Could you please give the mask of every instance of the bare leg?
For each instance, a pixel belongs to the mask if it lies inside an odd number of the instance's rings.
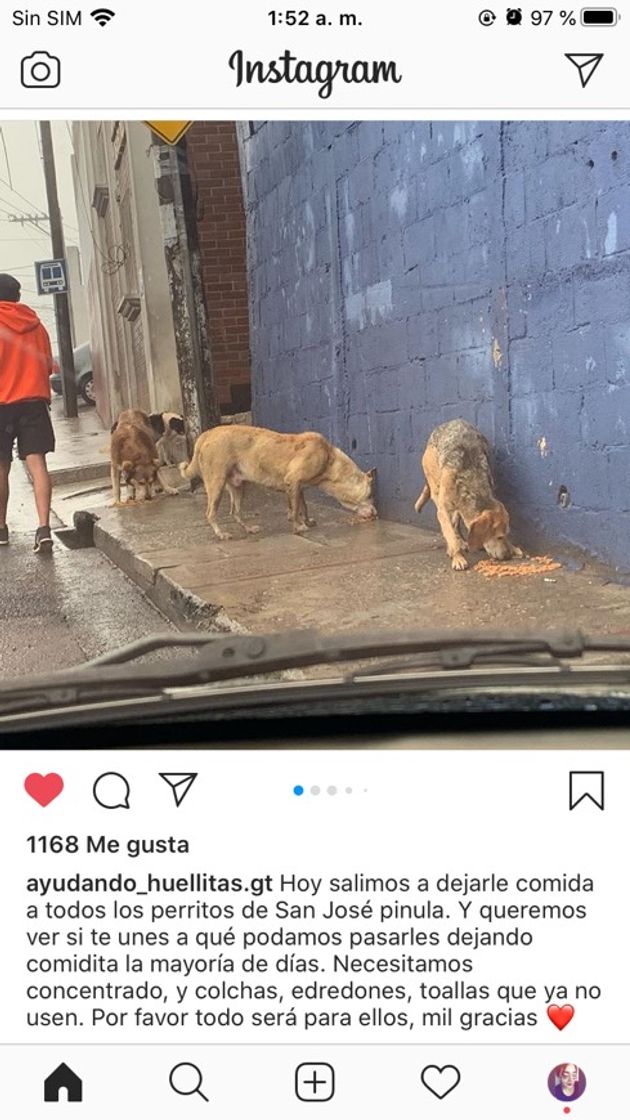
[[[430,487],[428,483],[426,483],[414,506],[416,512],[420,513],[431,497]]]
[[[0,528],[6,528],[6,519],[9,495],[9,476],[11,465],[11,461],[0,461]]]
[[[453,523],[452,514],[450,514],[442,507],[438,505],[437,510],[437,516],[447,548],[447,552],[451,560],[451,565],[453,570],[460,571],[468,569],[468,562],[464,554],[467,549],[467,545],[456,530]]]
[[[26,464],[33,483],[34,495],[40,526],[49,526],[50,513],[52,486],[46,463],[45,455],[41,454],[26,455]]]
[[[242,518],[241,513],[241,509],[243,493],[243,485],[235,486],[228,481],[227,486],[230,499],[230,514],[247,533],[256,534],[260,532],[260,526],[256,525],[247,525]]]

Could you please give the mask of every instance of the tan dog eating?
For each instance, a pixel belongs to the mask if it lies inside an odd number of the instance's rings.
[[[230,495],[230,514],[248,532],[257,532],[259,527],[246,525],[241,516],[242,489],[244,483],[249,482],[286,493],[289,505],[289,517],[295,533],[304,533],[314,522],[309,518],[303,492],[305,487],[314,486],[335,498],[344,508],[351,510],[362,520],[373,520],[377,515],[372,499],[374,471],[364,472],[343,452],[317,433],[284,434],[262,428],[242,425],[217,426],[198,437],[190,464],[179,464],[182,475],[190,480],[201,476],[207,496],[207,519],[219,539],[229,539],[230,535],[220,529],[215,518],[226,485]]]
[[[484,549],[489,556],[498,560],[523,557],[524,553],[509,541],[509,518],[506,507],[494,497],[494,485],[490,465],[490,445],[483,435],[471,424],[463,420],[454,420],[441,425],[432,432],[421,461],[426,483],[415,504],[415,509],[418,514],[431,498],[436,506],[438,519],[453,569],[459,571],[469,567],[465,552]],[[460,521],[468,530],[467,542],[459,535]]]
[[[152,497],[153,486],[158,481],[166,493],[175,494],[179,493],[160,477],[160,460],[156,447],[155,436],[147,415],[140,410],[132,409],[121,412],[111,431],[111,477],[114,505],[120,504],[121,482],[133,488],[134,495],[140,490],[144,490],[144,496],[147,501]]]

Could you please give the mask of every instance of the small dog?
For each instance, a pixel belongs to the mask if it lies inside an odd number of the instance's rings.
[[[114,506],[120,504],[120,495],[121,483],[132,488],[135,497],[138,490],[143,489],[145,500],[151,499],[153,488],[158,481],[166,493],[175,495],[179,492],[170,486],[161,476],[160,459],[157,452],[155,436],[147,415],[140,410],[130,409],[122,412],[111,428],[111,476]]]
[[[241,518],[242,486],[246,481],[287,493],[289,508],[288,517],[295,533],[302,533],[315,523],[308,515],[303,489],[308,486],[316,486],[332,496],[344,507],[355,512],[361,520],[372,520],[378,515],[371,498],[375,471],[362,472],[345,453],[332,445],[319,433],[284,434],[262,428],[243,425],[217,426],[201,434],[195,445],[192,462],[179,464],[181,473],[188,480],[202,477],[207,497],[207,519],[218,539],[230,539],[230,535],[219,528],[215,517],[226,485],[230,495],[230,514],[249,533],[259,532],[258,526],[247,526]]]
[[[461,572],[469,567],[465,552],[483,549],[494,559],[503,560],[523,557],[524,553],[509,541],[509,518],[506,507],[494,497],[494,485],[490,465],[490,445],[484,436],[471,424],[463,420],[454,420],[441,425],[432,432],[421,461],[426,483],[415,504],[415,509],[418,514],[431,498],[436,506],[438,519],[453,569]],[[468,530],[467,542],[459,534],[460,520]]]
[[[182,460],[182,456],[186,454],[185,425],[183,417],[172,412],[150,413],[148,419],[154,432],[160,465],[165,467],[178,465]]]

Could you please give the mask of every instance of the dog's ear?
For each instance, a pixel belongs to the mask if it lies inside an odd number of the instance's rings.
[[[160,438],[164,433],[165,429],[163,415],[162,413],[153,413],[148,416],[149,422],[157,438]]]
[[[172,416],[169,420],[168,426],[173,433],[184,435],[185,433],[185,425],[182,417],[176,416]]]
[[[116,429],[118,425],[118,420],[116,420],[112,425],[110,429],[110,434],[113,434]]]
[[[474,519],[469,528],[468,539],[469,548],[474,551],[483,548],[486,541],[499,537],[506,536],[509,531],[509,521],[507,511],[500,503],[496,509],[483,511],[478,517]]]
[[[484,510],[481,514],[472,521],[469,527],[468,536],[468,546],[470,550],[475,551],[482,549],[484,544],[485,540],[495,535],[493,527],[493,515],[491,510]]]
[[[376,468],[372,468],[366,472],[367,477],[373,482],[376,478]]]

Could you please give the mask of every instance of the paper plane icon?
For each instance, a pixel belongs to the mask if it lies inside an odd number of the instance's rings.
[[[578,70],[582,87],[585,88],[595,72],[599,64],[604,56],[602,52],[598,54],[566,54],[565,57],[575,65]]]
[[[171,787],[176,805],[179,806],[185,798],[196,778],[198,773],[160,773],[160,777]]]

